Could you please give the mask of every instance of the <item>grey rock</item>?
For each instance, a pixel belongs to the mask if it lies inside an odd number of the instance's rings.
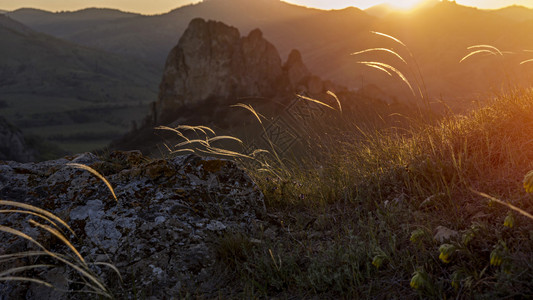
[[[236,100],[243,97],[257,97],[270,98],[279,97],[292,99],[295,92],[310,92],[316,95],[326,92],[324,83],[316,76],[312,77],[308,69],[303,63],[300,53],[295,50],[290,54],[287,63],[283,64],[277,49],[263,37],[262,32],[258,29],[252,30],[246,37],[241,37],[238,29],[217,21],[207,21],[198,18],[191,21],[187,29],[180,39],[177,46],[172,49],[167,59],[157,104],[157,117],[158,123],[168,123],[176,120],[180,107],[188,107],[212,99],[219,99],[220,104],[225,101],[240,102]]]
[[[121,273],[124,283],[120,283],[113,271],[101,265],[95,265],[90,268],[120,298],[134,298],[134,292],[159,299],[169,299],[188,292],[206,294],[213,292],[223,283],[217,283],[215,246],[220,236],[227,231],[251,235],[259,230],[257,225],[266,214],[262,194],[255,184],[234,162],[220,159],[183,156],[168,159],[148,160],[135,151],[127,152],[113,152],[104,159],[88,154],[39,163],[0,162],[0,197],[5,200],[14,200],[48,210],[60,217],[75,231],[76,237],[64,232],[87,262],[102,261],[113,264]],[[0,294],[9,299],[75,299],[87,297],[85,293],[61,293],[38,284],[22,282],[1,282]],[[46,224],[43,219],[21,214],[0,214],[0,225],[13,227],[26,233],[53,251],[73,256],[73,252],[44,231],[29,224],[29,218]],[[82,291],[88,288],[73,283],[80,280],[72,268],[60,266],[64,269],[51,268],[27,271],[25,276],[39,278],[57,285],[63,290]],[[0,255],[37,249],[31,243],[0,231],[0,240],[9,242],[0,244]],[[114,199],[105,184],[87,171],[66,165],[72,162],[83,162],[104,175],[113,187],[118,199]],[[0,262],[0,272],[10,267],[30,264],[35,261],[29,258],[18,260],[12,265]],[[9,206],[0,206],[0,210],[14,208]],[[40,258],[48,262],[51,258]]]

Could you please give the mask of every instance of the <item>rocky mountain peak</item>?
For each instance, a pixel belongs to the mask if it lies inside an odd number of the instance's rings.
[[[258,40],[263,39],[263,34],[261,30],[257,28],[256,28],[249,33],[248,38],[254,40]]]
[[[301,54],[298,50],[294,49],[290,53],[287,61],[284,66],[284,68],[288,74],[288,77],[292,87],[297,88],[302,82],[304,80],[309,77],[311,73],[308,69],[303,62]]]
[[[296,49],[289,57],[287,63],[283,64],[280,55],[275,46],[265,39],[260,29],[253,29],[247,36],[241,37],[238,29],[220,22],[203,20],[198,18],[191,21],[185,32],[168,57],[160,89],[159,99],[154,113],[157,117],[157,123],[167,123],[172,122],[184,107],[190,107],[206,101],[216,100],[217,104],[226,105],[245,97],[258,97],[267,98],[293,96],[296,91],[301,91],[301,87],[306,85],[305,80],[311,77],[308,69],[303,63],[301,55]],[[321,91],[313,89],[316,93]]]
[[[273,120],[277,117],[295,113],[287,111],[298,101],[297,94],[303,94],[321,101],[333,107],[338,107],[341,101],[344,115],[357,115],[364,110],[365,120],[370,120],[376,112],[389,111],[387,104],[379,99],[371,99],[361,94],[312,74],[304,63],[301,53],[294,49],[289,55],[287,61],[283,63],[279,53],[274,45],[267,41],[260,29],[254,29],[245,36],[241,36],[237,28],[218,22],[197,18],[192,20],[176,46],[169,52],[160,86],[159,100],[153,103],[150,114],[145,120],[143,125],[112,144],[113,149],[140,149],[148,153],[156,151],[155,145],[163,139],[173,139],[172,133],[167,136],[160,131],[154,132],[154,127],[161,125],[174,127],[180,125],[205,125],[232,135],[247,134],[254,130],[248,125],[255,124],[248,111],[236,109],[231,105],[239,103],[249,104],[266,118]],[[339,97],[335,99],[326,91],[332,91]]]
[[[159,113],[163,118],[183,105],[194,104],[212,98],[226,99],[260,94],[272,95],[272,86],[276,86],[282,73],[280,57],[275,47],[263,38],[261,30],[255,29],[246,37],[241,37],[238,29],[220,22],[194,19],[180,39],[178,45],[170,52],[166,64],[162,82],[160,86],[159,105]]]

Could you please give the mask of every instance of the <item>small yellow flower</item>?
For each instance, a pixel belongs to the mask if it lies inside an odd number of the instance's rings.
[[[440,255],[439,254],[439,259],[445,263],[449,263],[451,260],[451,256],[456,249],[457,248],[453,245],[451,244],[444,244],[439,247]]]
[[[494,266],[500,266],[502,263],[503,262],[502,255],[500,248],[497,248],[493,250],[490,255],[490,264]]]
[[[531,171],[529,171],[524,177],[523,182],[523,186],[526,192],[529,193],[533,193],[533,170]]]
[[[446,253],[441,252],[439,256],[439,259],[445,263],[449,263],[451,261],[449,255],[445,254]]]
[[[415,289],[420,289],[424,287],[425,285],[426,279],[425,281],[424,274],[420,271],[415,271],[412,278],[410,282],[410,286]]]
[[[411,233],[410,241],[413,243],[415,243],[421,239],[426,233],[423,229],[419,228],[420,229],[417,229]]]
[[[457,290],[459,288],[459,284],[458,281],[452,280],[451,284],[454,289]]]
[[[383,255],[377,255],[373,258],[372,265],[373,265],[378,269],[380,268],[383,263],[383,262],[385,258]]]
[[[514,216],[512,212],[509,212],[507,216],[504,221],[504,226],[507,227],[512,228],[514,225],[515,221]]]
[[[459,288],[461,279],[461,273],[460,273],[456,271],[456,272],[453,273],[451,279],[451,283],[452,287],[456,290]]]
[[[474,238],[475,237],[475,233],[471,231],[469,231],[464,234],[463,233],[462,240],[464,245],[468,245]]]

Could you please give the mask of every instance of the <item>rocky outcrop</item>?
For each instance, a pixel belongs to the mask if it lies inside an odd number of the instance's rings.
[[[326,86],[320,78],[311,75],[308,69],[303,63],[300,53],[295,50],[290,54],[287,62],[283,65],[279,54],[275,47],[263,37],[262,32],[258,29],[253,30],[246,37],[241,37],[238,29],[217,21],[206,21],[202,19],[195,19],[190,22],[189,26],[180,39],[178,44],[169,54],[160,88],[159,99],[157,105],[157,119],[159,124],[171,122],[179,116],[184,107],[194,106],[206,101],[216,99],[219,105],[241,102],[237,99],[248,97],[259,97],[271,100],[275,98],[281,99],[294,97],[294,93],[303,91],[318,94],[326,92]],[[329,87],[333,86],[330,82]]]
[[[301,88],[301,85],[305,85],[305,81],[311,74],[310,72],[303,62],[301,54],[298,50],[292,50],[288,57],[288,59],[284,66],[288,76],[289,81],[292,87]]]
[[[193,156],[180,156],[169,159],[149,160],[136,151],[128,152],[113,152],[102,159],[89,153],[57,160],[37,163],[0,162],[0,199],[30,204],[54,213],[71,226],[77,236],[67,235],[87,262],[104,261],[117,267],[123,278],[122,284],[114,272],[102,265],[90,265],[93,272],[121,299],[144,297],[148,299],[170,299],[191,292],[214,296],[224,284],[215,276],[216,244],[224,233],[241,233],[248,236],[256,231],[265,213],[263,196],[251,179],[231,161]],[[24,277],[39,278],[52,283],[60,290],[54,290],[38,284],[23,282],[0,282],[0,299],[61,299],[86,298],[87,294],[61,292],[61,290],[80,291],[87,288],[80,284],[75,270],[46,257],[37,259],[33,257],[16,259],[13,263],[17,266],[46,262],[59,265],[58,267],[33,269],[25,272]],[[16,213],[0,213],[0,225],[12,227],[28,234],[54,252],[75,256],[64,244],[50,236],[46,231],[30,225],[29,218],[50,225],[47,221],[31,215]],[[7,241],[0,244],[0,255],[38,249],[29,242],[0,231],[0,240]],[[118,200],[116,201],[104,183],[87,171],[66,165],[70,163],[84,164],[91,167],[105,176],[114,189]],[[1,261],[0,272],[12,266]],[[7,205],[0,205],[0,209],[14,209]]]
[[[26,162],[33,161],[35,158],[36,152],[27,145],[24,138],[22,133],[19,129],[12,125],[7,122],[4,118],[0,116],[0,160],[12,160],[22,162]]]
[[[273,86],[277,86],[277,82],[282,75],[281,60],[274,46],[262,38],[262,33],[258,30],[254,30],[246,37],[242,38],[236,28],[212,21],[207,22],[201,19],[193,19],[177,45],[170,53],[166,65],[160,89],[159,103],[162,112],[176,107],[193,104],[214,97],[225,99],[232,97],[256,95],[262,95],[273,96]]]
[[[252,30],[247,36],[241,37],[237,29],[220,22],[194,19],[168,57],[160,87],[159,100],[153,103],[150,114],[141,126],[113,143],[110,148],[122,150],[139,149],[146,153],[160,153],[164,146],[156,147],[163,139],[169,145],[181,143],[172,132],[153,131],[155,126],[162,125],[173,127],[180,125],[204,125],[215,129],[219,133],[236,136],[255,145],[263,143],[256,136],[260,136],[264,133],[248,110],[232,108],[232,104],[243,103],[251,106],[269,121],[266,127],[274,128],[280,124],[281,128],[299,128],[301,132],[292,132],[286,136],[292,140],[305,136],[309,137],[307,129],[319,123],[310,119],[320,115],[323,122],[331,125],[341,123],[382,123],[382,117],[395,113],[403,114],[412,109],[395,107],[392,111],[387,103],[378,98],[373,98],[379,93],[366,94],[357,92],[325,80],[310,72],[304,63],[302,56],[298,50],[293,50],[284,64],[274,46],[265,39],[259,29]],[[323,102],[335,109],[324,111],[324,107],[317,104],[313,106],[298,98],[296,94],[308,96]],[[327,91],[335,92],[337,98],[330,96]],[[273,124],[282,117],[282,123]],[[342,119],[338,113],[342,106]],[[321,128],[315,132],[324,132]]]

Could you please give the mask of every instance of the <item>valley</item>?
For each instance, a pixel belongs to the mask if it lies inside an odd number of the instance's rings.
[[[156,97],[159,78],[157,69],[145,63],[84,47],[37,32],[5,16],[0,16],[0,39],[10,47],[1,47],[0,55],[0,114],[17,126],[26,134],[33,135],[55,144],[71,153],[87,151],[105,147],[112,139],[120,136],[130,129],[133,121],[140,122],[148,112],[148,104]]]

